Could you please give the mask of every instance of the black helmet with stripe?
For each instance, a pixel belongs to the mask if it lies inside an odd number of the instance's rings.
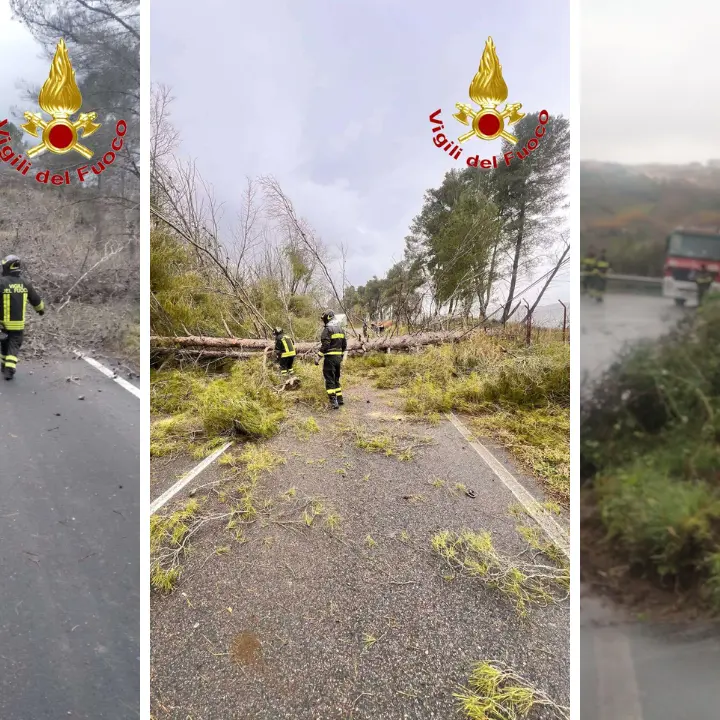
[[[19,276],[21,272],[21,260],[15,255],[11,254],[2,259],[2,275],[7,276]]]
[[[322,321],[326,324],[328,323],[335,318],[335,313],[331,310],[325,310],[321,316]]]

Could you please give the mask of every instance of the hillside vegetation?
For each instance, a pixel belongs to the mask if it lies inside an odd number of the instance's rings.
[[[5,162],[0,164],[0,254],[14,253],[21,257],[25,270],[44,299],[49,310],[40,321],[31,312],[23,354],[77,350],[108,355],[139,366],[139,297],[140,257],[139,218],[140,174],[139,117],[140,113],[139,20],[135,3],[37,2],[33,0],[11,0],[12,16],[31,34],[41,54],[54,58],[59,38],[64,38],[85,112],[97,112],[98,127],[86,144],[94,154],[91,165],[110,149],[120,118],[127,124],[123,146],[105,172],[65,186],[44,185],[35,181],[34,173],[45,170],[75,178],[74,170],[87,163],[77,153],[56,155],[47,151],[33,159],[33,169],[24,177]],[[24,90],[19,102],[7,116],[11,148],[24,154],[35,141],[21,129],[24,111],[36,108],[43,76],[30,80],[21,66],[5,69]],[[67,81],[62,92],[70,92],[73,86]]]
[[[0,204],[3,208],[0,224],[0,255],[14,253],[21,257],[28,277],[35,285],[48,306],[48,313],[39,321],[33,313],[28,314],[29,329],[26,340],[26,352],[42,353],[75,348],[98,351],[121,357],[137,365],[139,361],[139,240],[134,213],[98,197],[91,190],[53,187],[41,188],[21,177],[16,178],[0,173]]]
[[[705,165],[669,166],[658,165],[626,166],[610,163],[582,162],[581,167],[581,248],[584,253],[591,245],[598,249],[605,248],[615,272],[652,276],[662,276],[666,238],[675,227],[685,225],[720,226],[720,205],[717,200],[720,189],[720,168]]]

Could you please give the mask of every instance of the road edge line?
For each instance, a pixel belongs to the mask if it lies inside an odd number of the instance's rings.
[[[128,391],[135,396],[140,399],[141,395],[140,389],[136,387],[96,360],[79,352],[74,352],[77,356],[85,361],[93,367]]]
[[[565,556],[570,560],[569,535],[540,504],[538,500],[498,461],[489,449],[477,440],[453,412],[445,414],[454,426],[490,469],[503,483],[511,492],[527,512]]]
[[[597,676],[596,680],[598,700],[599,720],[614,720],[621,716],[627,720],[643,720],[643,712],[629,638],[616,628],[606,628],[593,633],[592,640]]]
[[[161,495],[150,504],[150,514],[151,516],[164,505],[174,496],[225,452],[228,448],[232,446],[234,442],[228,442],[202,461]]]

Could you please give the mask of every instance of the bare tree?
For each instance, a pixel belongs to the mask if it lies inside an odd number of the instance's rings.
[[[554,266],[548,274],[546,279],[539,293],[529,311],[531,316],[537,307],[549,286],[553,281],[560,269],[569,264],[569,259],[570,244],[566,235],[561,235],[561,251],[556,258]]]
[[[283,222],[289,233],[300,240],[305,248],[314,259],[326,280],[336,302],[346,316],[355,336],[360,337],[353,325],[350,316],[344,304],[342,291],[338,287],[334,279],[327,260],[325,248],[308,223],[297,215],[291,200],[287,197],[276,179],[270,176],[261,178],[261,182],[267,194],[268,200],[268,211],[271,216]]]

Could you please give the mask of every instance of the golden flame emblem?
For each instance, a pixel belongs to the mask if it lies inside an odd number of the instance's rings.
[[[46,122],[39,113],[26,112],[24,116],[27,122],[20,127],[33,137],[41,137],[41,143],[28,150],[25,155],[32,158],[47,150],[55,154],[64,154],[74,150],[90,160],[94,152],[79,142],[81,130],[83,139],[93,134],[102,125],[95,123],[98,114],[94,112],[80,114],[76,121],[72,121],[71,116],[78,112],[82,106],[82,96],[75,78],[75,72],[70,61],[65,41],[61,39],[57,46],[48,78],[43,85],[38,96],[38,103],[41,109],[52,118],[50,122]],[[37,134],[40,129],[43,135]]]
[[[466,104],[456,103],[457,113],[452,116],[464,125],[471,125],[471,130],[458,138],[460,144],[475,136],[485,140],[491,140],[501,137],[514,144],[518,139],[505,129],[505,120],[509,126],[526,116],[520,110],[522,106],[520,103],[506,104],[502,112],[497,108],[508,99],[508,88],[502,73],[502,69],[493,40],[490,36],[485,45],[479,68],[470,85],[469,96],[474,103],[480,106],[479,112]]]

